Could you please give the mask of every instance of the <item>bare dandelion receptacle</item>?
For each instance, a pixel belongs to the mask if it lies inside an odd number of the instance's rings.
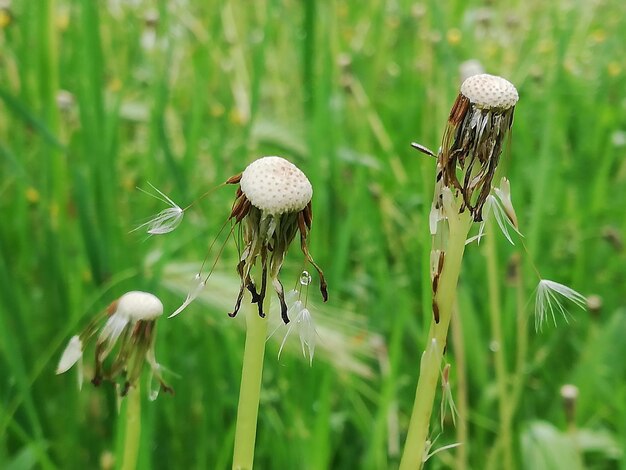
[[[232,316],[237,314],[246,288],[252,293],[252,302],[258,304],[259,314],[263,318],[263,300],[266,294],[267,280],[268,276],[279,298],[282,318],[285,323],[289,323],[288,309],[279,275],[288,248],[298,232],[300,233],[300,245],[306,259],[318,272],[320,279],[320,289],[323,299],[327,301],[327,285],[322,271],[312,258],[308,250],[307,239],[312,223],[312,187],[306,175],[292,163],[280,157],[268,156],[259,159],[250,164],[241,174],[231,177],[226,183],[239,185],[229,218],[238,223],[243,223],[243,235],[244,247],[237,268],[241,281],[240,289]],[[261,261],[262,271],[260,283],[252,279],[251,270],[259,256]]]
[[[438,157],[438,171],[437,180],[443,179],[443,185],[455,189],[462,195],[463,203],[461,210],[469,209],[475,221],[482,221],[482,208],[492,188],[492,183],[505,139],[512,125],[515,106],[519,98],[516,88],[504,78],[487,74],[480,74],[469,77],[464,81],[450,114],[443,138],[442,149]]]

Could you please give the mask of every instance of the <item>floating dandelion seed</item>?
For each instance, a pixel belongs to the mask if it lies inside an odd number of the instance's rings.
[[[147,227],[147,233],[151,235],[161,235],[171,232],[177,228],[182,221],[185,211],[166,195],[150,183],[147,184],[159,194],[153,194],[143,189],[139,188],[142,192],[163,202],[170,205],[170,207],[161,211],[147,222],[140,225],[132,231],[136,231]]]
[[[556,327],[556,316],[555,312],[559,312],[567,322],[568,320],[567,316],[568,314],[562,303],[561,297],[568,299],[580,308],[585,309],[586,302],[586,298],[576,291],[562,284],[550,280],[542,279],[537,286],[535,305],[535,327],[537,331],[541,330],[550,314]]]
[[[161,390],[172,393],[174,391],[162,380],[162,366],[157,363],[155,356],[156,320],[163,312],[163,305],[157,297],[146,292],[132,291],[125,294],[113,303],[103,312],[91,321],[82,333],[71,338],[60,359],[56,373],[62,374],[78,363],[79,373],[79,383],[82,383],[82,358],[85,344],[97,333],[98,326],[106,317],[106,321],[97,338],[95,352],[95,372],[92,382],[96,387],[104,381],[109,381],[118,385],[118,380],[122,379],[123,385],[119,392],[124,397],[130,388],[135,385],[141,373],[144,362],[148,362],[151,369],[151,376],[157,377]],[[109,367],[105,367],[105,362],[117,346],[117,353]]]
[[[167,317],[170,318],[174,317],[180,313],[190,304],[195,300],[202,291],[206,285],[207,280],[202,278],[201,274],[196,274],[194,277],[194,283],[192,287],[188,293],[186,298],[182,305],[176,310]]]

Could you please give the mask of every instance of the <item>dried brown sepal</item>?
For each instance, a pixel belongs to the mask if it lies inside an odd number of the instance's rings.
[[[290,322],[287,312],[288,312],[288,307],[286,303],[284,293],[284,289],[282,284],[280,280],[276,277],[274,280],[274,287],[278,297],[280,305],[281,315],[282,320],[286,324]]]
[[[308,233],[304,216],[301,211],[299,215],[298,222],[300,232],[301,244],[301,249],[306,259],[316,270],[320,279],[320,290],[324,303],[328,300],[327,284],[322,270],[315,262],[309,252],[306,240]]]
[[[310,201],[301,213],[305,223],[307,230],[310,230],[312,226],[312,205]]]
[[[432,287],[433,295],[437,293],[439,280],[443,269],[445,257],[445,252],[441,251],[439,254],[437,261],[437,266],[432,278]]]
[[[241,180],[242,174],[243,173],[239,173],[239,174],[234,175],[227,179],[225,183],[226,184],[239,184]]]
[[[469,98],[465,97],[463,94],[459,93],[454,103],[449,116],[448,120],[448,124],[454,127],[458,126],[462,121],[467,113],[467,112],[470,107],[470,102]]]
[[[235,317],[240,309],[242,300],[244,295],[245,285],[241,284],[236,301],[233,311],[228,313],[228,316],[233,317]]]
[[[234,218],[238,224],[248,213],[250,209],[251,205],[250,201],[246,197],[245,195],[241,194],[235,201],[230,215],[229,220]]]
[[[246,287],[251,295],[251,303],[256,303],[258,308],[258,313],[261,318],[265,318],[266,314],[264,313],[263,306],[264,301],[266,293],[267,281],[267,271],[266,254],[265,249],[262,254],[262,260],[261,287],[260,291],[257,291],[256,286],[250,277],[248,275]]]
[[[433,299],[432,304],[433,315],[435,323],[438,324],[440,320],[440,316],[439,307],[435,299]]]
[[[227,314],[231,317],[235,317],[237,314],[240,308],[246,286],[251,282],[249,277],[246,278],[244,274],[245,260],[241,260],[237,266],[237,271],[241,279],[240,287],[236,301],[233,311]]]
[[[440,275],[443,270],[445,258],[445,252],[443,251],[442,250],[439,254],[437,270],[437,273]]]
[[[117,309],[118,305],[118,300],[115,300],[108,306],[106,310],[106,314],[109,316],[115,313]]]

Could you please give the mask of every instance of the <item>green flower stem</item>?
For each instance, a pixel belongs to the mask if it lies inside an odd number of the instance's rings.
[[[498,266],[496,240],[493,234],[497,233],[492,221],[488,221],[488,233],[493,235],[486,237],[486,253],[489,308],[492,340],[496,346],[494,352],[496,380],[498,395],[499,421],[499,433],[498,440],[500,445],[494,447],[495,451],[494,456],[501,455],[502,461],[498,458],[492,460],[495,466],[513,470],[513,442],[511,434],[511,423],[515,405],[510,406],[509,379],[507,371],[501,316],[501,301]]]
[[[524,384],[525,378],[526,359],[528,347],[528,317],[526,313],[526,293],[524,285],[523,271],[519,265],[516,267],[516,279],[515,283],[516,297],[516,328],[517,340],[515,373],[513,378],[511,406],[516,408],[519,402]]]
[[[235,436],[233,463],[232,470],[251,470],[253,465],[259,404],[265,348],[268,324],[267,318],[260,318],[256,304],[252,304],[246,310],[246,335],[239,400]],[[270,295],[266,295],[262,311],[269,313],[270,305]]]
[[[137,468],[138,453],[140,441],[141,427],[141,403],[140,386],[138,382],[135,387],[130,388],[126,397],[125,426],[123,455],[121,469],[124,470],[133,470]]]
[[[438,289],[434,299],[438,306],[440,319],[439,323],[431,322],[427,345],[422,357],[416,395],[403,454],[400,464],[400,470],[414,470],[421,467],[427,450],[426,442],[428,438],[429,426],[441,368],[441,363],[446,342],[453,306],[456,296],[456,289],[466,240],[472,221],[471,216],[467,210],[455,217],[449,216],[449,235],[443,267],[439,280]],[[454,214],[454,211],[447,211],[448,214]]]
[[[469,411],[468,394],[467,365],[465,354],[465,347],[463,333],[463,323],[458,310],[458,298],[454,308],[451,321],[451,331],[454,350],[455,364],[455,371],[457,395],[456,403],[458,414],[456,429],[457,442],[464,443],[468,442],[468,421]],[[468,445],[461,445],[456,450],[456,470],[466,470],[469,468],[468,463]]]

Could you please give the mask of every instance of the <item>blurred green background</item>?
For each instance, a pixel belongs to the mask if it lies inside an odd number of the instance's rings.
[[[177,232],[153,238],[131,230],[165,206],[135,189],[152,183],[184,207],[259,156],[278,154],[294,162],[309,176],[314,188],[311,252],[328,277],[330,301],[322,305],[316,288],[308,294],[320,336],[312,367],[301,355],[297,334],[288,339],[289,351],[276,358],[285,329],[277,331],[268,345],[255,460],[259,469],[396,468],[415,391],[420,356],[430,317],[428,216],[434,181],[434,161],[409,148],[412,140],[437,149],[466,61],[513,81],[520,93],[511,143],[502,158],[501,172],[511,179],[513,198],[529,255],[492,229],[485,244],[468,246],[459,288],[460,321],[448,350],[452,391],[462,415],[456,429],[448,419],[440,433],[438,401],[433,414],[433,449],[462,440],[463,446],[435,455],[428,468],[502,468],[498,390],[520,381],[520,397],[506,397],[514,411],[509,429],[517,469],[570,468],[626,469],[626,320],[624,235],[626,230],[626,3],[620,0],[495,2],[323,1],[123,1],[1,0],[0,9],[0,468],[113,468],[119,417],[113,388],[76,387],[76,372],[55,376],[56,363],[68,339],[121,293],[138,288],[156,293],[171,312],[183,301],[191,279],[228,215],[235,188],[223,187],[193,206]],[[227,318],[237,293],[236,248],[231,240],[226,247],[202,297],[174,320],[160,320],[157,353],[177,394],[144,402],[140,468],[230,468],[244,335],[242,318]],[[591,311],[570,309],[573,318],[533,331],[533,289],[538,281],[532,261],[544,276],[594,297]],[[302,270],[302,254],[294,246],[283,270],[283,282],[289,287]],[[569,420],[559,391],[565,383],[578,387],[575,417]],[[502,319],[502,340],[494,343],[489,308]],[[494,373],[495,350],[503,352],[507,375]],[[528,350],[517,357],[524,337]],[[529,320],[520,331],[517,318]]]

